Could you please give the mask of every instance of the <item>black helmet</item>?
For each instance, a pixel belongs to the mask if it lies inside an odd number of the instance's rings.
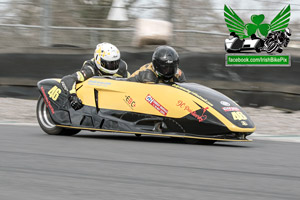
[[[155,70],[159,76],[166,80],[173,78],[177,71],[179,63],[179,57],[175,49],[169,46],[160,46],[158,47],[157,47],[153,54],[152,61]]]

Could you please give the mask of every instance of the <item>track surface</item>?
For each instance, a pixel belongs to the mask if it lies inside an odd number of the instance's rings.
[[[159,199],[206,199],[220,199],[224,200],[247,199],[263,200],[272,199],[292,199],[299,200],[300,192],[300,147],[299,143],[293,143],[262,141],[256,141],[249,143],[217,143],[211,146],[195,145],[189,145],[174,139],[143,136],[139,138],[131,135],[107,134],[84,132],[72,137],[46,135],[37,127],[25,126],[12,126],[0,125],[0,200],[7,200],[21,199],[26,200],[44,200],[120,199],[124,200]]]

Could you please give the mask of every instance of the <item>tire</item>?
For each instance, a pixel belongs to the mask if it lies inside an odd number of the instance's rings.
[[[278,48],[277,51],[278,53],[282,53],[283,51],[283,49],[282,48]]]
[[[273,42],[269,43],[269,44],[266,51],[267,53],[271,53],[277,49],[278,47],[278,43]]]
[[[77,134],[79,131],[80,133],[80,129],[69,129],[56,126],[52,119],[50,115],[47,107],[42,96],[40,96],[37,103],[36,113],[38,122],[40,126],[43,131],[50,135],[64,135],[69,136]]]
[[[259,53],[262,51],[262,46],[263,48],[262,43],[260,40],[257,45],[256,43],[255,50],[258,54]]]

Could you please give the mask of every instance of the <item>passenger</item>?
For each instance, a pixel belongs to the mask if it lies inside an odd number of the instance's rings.
[[[169,46],[160,46],[158,47],[157,47],[153,54],[152,58],[152,62],[144,65],[138,70],[133,73],[128,79],[128,81],[147,83],[178,82],[185,82],[186,80],[185,76],[182,70],[179,69],[179,58],[178,54],[175,49]]]
[[[127,63],[120,58],[120,52],[117,47],[112,44],[108,43],[101,43],[97,45],[94,54],[94,58],[91,59],[84,62],[81,70],[74,73],[70,75],[64,76],[61,81],[62,88],[67,92],[69,96],[68,98],[72,107],[76,110],[80,109],[83,105],[81,101],[78,97],[76,93],[76,88],[75,90],[76,83],[82,82],[94,76],[103,76],[107,75],[117,77],[127,78],[130,74],[127,70]]]

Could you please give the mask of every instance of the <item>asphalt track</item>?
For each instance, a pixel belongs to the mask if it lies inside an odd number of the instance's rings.
[[[17,199],[28,200],[88,200],[92,199],[111,200],[120,199],[124,200],[165,199],[196,199],[249,200],[247,199],[263,200],[274,199],[287,200],[292,199],[299,200],[300,194],[300,160],[299,155],[300,147],[299,143],[276,142],[259,140],[247,143],[225,142],[209,146],[203,145],[188,145],[177,139],[143,136],[139,138],[132,135],[94,133],[90,132],[83,132],[76,136],[51,136],[44,134],[40,128],[35,126],[20,126],[0,125],[0,200],[13,200]]]

